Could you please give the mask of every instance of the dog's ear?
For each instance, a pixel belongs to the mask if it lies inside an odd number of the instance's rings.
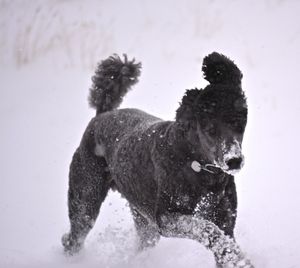
[[[200,93],[201,95],[201,90],[200,90],[196,88],[194,89],[190,89],[186,90],[185,94],[182,99],[182,103],[181,101],[180,106],[177,110],[176,113],[176,121],[181,122],[186,122],[194,118],[196,114],[197,106],[197,101],[199,98]]]
[[[235,63],[225,56],[216,52],[213,52],[204,58],[203,63],[202,70],[204,74],[204,78],[212,84],[230,84],[238,86],[241,84],[242,74],[238,67],[234,64]]]

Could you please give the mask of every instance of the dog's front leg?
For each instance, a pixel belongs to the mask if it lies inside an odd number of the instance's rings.
[[[245,256],[238,245],[237,245],[233,239],[225,235],[223,231],[212,222],[189,215],[168,214],[160,217],[159,225],[161,234],[166,237],[170,237],[187,238],[195,240],[201,243],[213,253],[216,259],[217,264],[221,267],[237,267],[252,268],[254,267]]]
[[[237,196],[236,189],[233,176],[231,177],[229,182],[226,187],[224,193],[224,195],[216,206],[215,209],[214,214],[213,221],[220,229],[224,230],[225,234],[228,235],[233,238],[234,236],[234,229],[236,220],[237,206]]]

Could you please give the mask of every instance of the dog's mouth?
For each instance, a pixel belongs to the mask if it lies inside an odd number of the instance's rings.
[[[222,169],[224,172],[230,175],[235,175],[241,170],[239,169],[232,169],[234,170],[226,169]]]
[[[234,169],[229,169],[226,165],[222,166],[218,164],[215,161],[215,164],[208,164],[203,168],[202,169],[212,174],[218,174],[224,172],[230,175],[234,175],[238,173],[241,169],[242,168]]]

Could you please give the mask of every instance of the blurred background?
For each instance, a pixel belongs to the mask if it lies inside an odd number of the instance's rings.
[[[206,86],[201,71],[202,58],[213,51],[221,52],[234,60],[244,74],[243,87],[248,99],[249,117],[243,148],[246,161],[244,168],[236,177],[239,202],[236,239],[257,267],[275,267],[294,268],[300,265],[300,241],[299,184],[300,88],[298,83],[300,64],[300,26],[299,21],[300,1],[277,0],[252,1],[174,0],[156,1],[120,0],[0,0],[0,118],[1,122],[0,141],[0,267],[177,267],[215,267],[211,254],[195,242],[181,239],[162,239],[157,247],[136,256],[134,247],[135,233],[127,203],[116,193],[111,193],[105,202],[95,227],[88,238],[85,251],[75,258],[67,258],[63,255],[60,240],[61,235],[68,230],[67,203],[68,168],[73,153],[80,141],[82,133],[95,111],[88,107],[87,98],[92,76],[98,62],[114,53],[123,54],[142,62],[143,68],[140,81],[126,97],[121,107],[134,107],[142,109],[164,119],[173,120],[179,103],[186,89]]]

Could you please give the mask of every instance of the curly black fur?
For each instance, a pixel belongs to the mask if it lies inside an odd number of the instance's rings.
[[[130,90],[131,86],[138,82],[138,78],[140,74],[141,63],[135,63],[135,59],[129,62],[126,55],[124,55],[124,61],[122,61],[118,55],[114,55],[105,60],[102,61],[98,66],[94,76],[92,78],[93,84],[90,90],[89,102],[92,107],[96,108],[97,114],[114,109],[120,105],[126,93]]]
[[[140,72],[141,65],[128,60],[126,56],[123,62],[117,55],[101,62],[93,79],[94,83],[90,91],[90,106],[97,108],[97,115],[91,120],[75,153],[70,167],[68,204],[71,229],[62,239],[66,251],[73,253],[81,248],[85,238],[97,218],[101,205],[110,189],[117,189],[129,202],[140,239],[140,247],[144,248],[155,243],[161,235],[169,233],[161,218],[175,219],[179,215],[202,218],[214,223],[228,235],[232,237],[235,224],[237,201],[234,177],[217,167],[211,172],[204,169],[198,170],[193,169],[193,163],[208,164],[214,162],[213,153],[224,152],[221,141],[225,139],[232,141],[236,138],[241,141],[247,118],[247,109],[245,96],[241,89],[241,73],[233,62],[221,54],[213,53],[204,59],[203,68],[206,79],[212,83],[204,89],[195,89],[187,90],[177,111],[175,121],[165,121],[137,109],[116,109],[131,86],[136,83]],[[217,132],[208,137],[205,125],[213,122],[225,136],[217,136]]]
[[[225,123],[232,125],[234,129],[243,134],[247,121],[247,108],[246,99],[244,93],[241,89],[241,85],[242,73],[233,62],[224,55],[214,52],[204,58],[203,67],[204,76],[211,84],[204,89],[197,89],[187,90],[177,111],[176,116],[176,120],[181,121],[190,120],[198,118],[209,120],[213,118],[218,118]]]
[[[204,58],[202,70],[203,70],[205,79],[208,81],[212,84],[222,84],[239,85],[241,84],[242,74],[241,72],[234,63],[234,62],[225,56],[221,54],[214,52]]]

